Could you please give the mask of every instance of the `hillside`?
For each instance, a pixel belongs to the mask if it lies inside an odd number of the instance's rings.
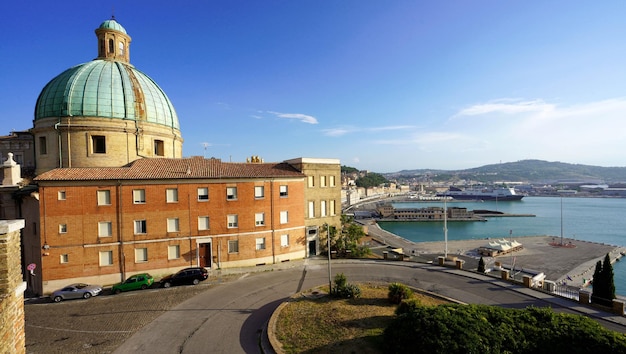
[[[400,180],[413,179],[429,179],[433,181],[448,181],[456,179],[472,180],[479,182],[518,181],[532,183],[602,183],[613,184],[626,182],[626,167],[605,167],[536,160],[521,160],[521,161],[487,165],[470,169],[460,170],[430,170],[426,169],[412,170],[405,170],[393,173],[383,174],[386,178]]]

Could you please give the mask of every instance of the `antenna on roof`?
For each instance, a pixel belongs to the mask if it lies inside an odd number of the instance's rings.
[[[115,20],[114,9],[114,5],[112,5],[112,14],[111,19],[114,20]]]

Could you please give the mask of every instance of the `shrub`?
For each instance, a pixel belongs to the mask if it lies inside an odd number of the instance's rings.
[[[331,290],[331,294],[337,297],[342,298],[359,298],[361,293],[360,288],[356,285],[347,283],[347,279],[343,273],[340,273],[335,276],[334,282],[335,284]]]
[[[482,255],[479,261],[477,271],[480,273],[485,273],[485,264]]]
[[[388,294],[388,298],[390,302],[396,304],[400,304],[401,300],[409,299],[413,294],[412,290],[407,286],[403,284],[399,283],[391,283],[388,288],[389,290]]]

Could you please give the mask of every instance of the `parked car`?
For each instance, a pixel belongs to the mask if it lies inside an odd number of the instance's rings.
[[[92,285],[81,283],[75,283],[53,292],[49,297],[55,302],[60,302],[64,300],[81,298],[88,299],[93,296],[96,296],[101,293],[102,287],[98,285]]]
[[[197,285],[201,281],[205,281],[208,277],[208,272],[205,268],[201,267],[192,267],[183,269],[174,274],[172,274],[162,278],[160,281],[161,286],[167,288],[173,285],[190,284]]]
[[[124,282],[118,283],[112,286],[111,290],[114,294],[118,294],[123,291],[139,290],[139,289],[143,290],[146,289],[152,285],[154,281],[153,277],[147,273],[142,273],[128,277]]]

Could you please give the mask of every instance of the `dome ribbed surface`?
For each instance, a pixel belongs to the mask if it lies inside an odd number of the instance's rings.
[[[114,19],[110,19],[103,22],[99,27],[99,29],[109,29],[114,30],[127,34],[126,30],[116,21]]]
[[[73,116],[114,118],[145,121],[160,124],[179,129],[179,123],[177,115],[171,102],[163,90],[149,77],[129,64],[123,62],[97,59],[93,61],[75,66],[65,71],[50,81],[44,88],[38,98],[35,110],[35,120],[50,117],[60,117]]]

